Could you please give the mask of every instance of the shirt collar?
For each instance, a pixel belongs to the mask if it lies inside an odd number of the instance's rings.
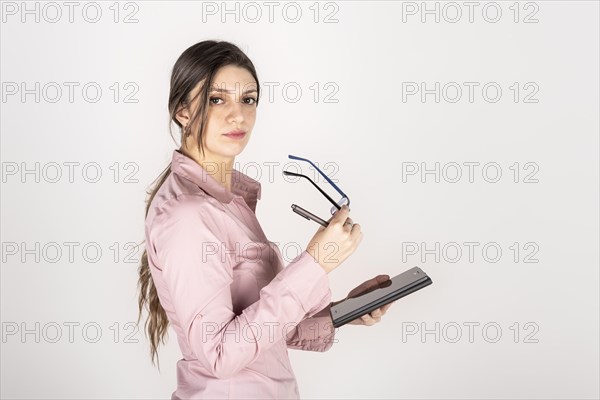
[[[235,197],[239,196],[243,197],[247,204],[254,210],[257,200],[261,198],[261,184],[256,180],[233,168],[232,172],[231,187],[231,192],[224,187],[199,164],[194,160],[175,149],[172,154],[171,171],[191,181],[197,185],[211,196],[223,203],[230,203]]]

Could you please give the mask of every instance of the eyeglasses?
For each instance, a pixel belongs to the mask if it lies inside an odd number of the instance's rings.
[[[291,159],[298,160],[308,162],[318,171],[320,175],[324,177],[328,183],[332,185],[337,192],[342,196],[340,200],[336,202],[311,179],[307,176],[302,174],[297,173],[288,171],[283,171],[284,175],[300,177],[307,179],[312,185],[318,189],[320,193],[324,195],[334,206],[330,210],[331,214],[334,214],[337,210],[341,209],[341,206],[345,204],[350,205],[350,200],[348,196],[320,169],[311,161],[305,158],[289,155],[287,156]]]

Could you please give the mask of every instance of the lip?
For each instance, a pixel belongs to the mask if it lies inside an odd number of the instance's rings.
[[[243,138],[246,134],[246,132],[241,130],[234,130],[224,134],[224,136],[229,136],[227,137],[238,139]]]

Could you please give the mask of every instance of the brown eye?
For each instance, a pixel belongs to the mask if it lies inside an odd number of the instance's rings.
[[[251,105],[256,103],[256,98],[252,97],[247,97],[244,99],[246,102],[246,104],[251,104]],[[247,102],[247,100],[251,100],[251,102]]]
[[[211,97],[210,99],[209,97],[209,102],[211,102],[212,104],[216,104],[218,103],[214,103],[213,100],[222,100],[221,98],[217,97]]]

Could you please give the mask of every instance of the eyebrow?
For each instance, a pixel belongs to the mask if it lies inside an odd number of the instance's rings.
[[[234,90],[226,90],[222,88],[214,88],[210,90],[210,93],[216,92],[225,93],[233,93],[236,91]],[[249,93],[254,93],[258,91],[255,89],[249,89],[243,92],[244,94]]]

